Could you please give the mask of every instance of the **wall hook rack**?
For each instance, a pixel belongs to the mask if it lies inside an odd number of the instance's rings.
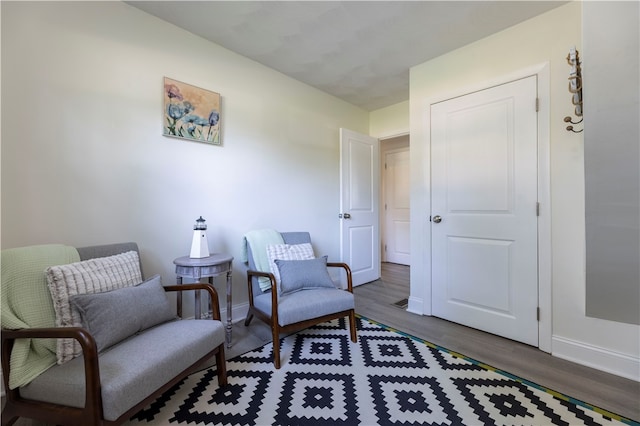
[[[571,131],[575,133],[579,133],[583,131],[584,129],[577,130],[576,131],[572,125],[578,124],[582,123],[583,119],[583,117],[579,120],[575,122],[574,122],[570,116],[566,116],[564,119],[564,122],[571,123],[571,125],[567,126],[566,129],[567,131]]]
[[[584,129],[576,130],[573,125],[582,123],[583,119],[582,79],[581,72],[581,64],[578,51],[574,45],[570,50],[567,56],[567,62],[570,66],[568,89],[571,94],[571,101],[574,106],[574,114],[580,118],[574,121],[571,116],[566,116],[563,121],[571,124],[566,127],[566,130],[576,133],[581,133]]]

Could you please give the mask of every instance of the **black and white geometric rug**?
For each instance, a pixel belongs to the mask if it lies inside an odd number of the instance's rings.
[[[273,366],[271,344],[227,361],[229,385],[221,389],[218,385],[214,368],[193,374],[135,416],[127,424],[168,425],[392,425],[639,425],[638,423],[553,391],[365,318],[358,317],[358,343],[351,342],[345,319],[341,319],[307,329],[283,339],[281,347],[282,367],[277,371]]]

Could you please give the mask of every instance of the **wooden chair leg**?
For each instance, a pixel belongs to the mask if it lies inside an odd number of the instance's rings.
[[[350,333],[352,342],[357,342],[356,329],[356,323],[355,314],[354,310],[352,310],[349,315]]]
[[[249,312],[248,312],[246,317],[244,323],[245,326],[249,326],[249,325],[253,318],[253,314]]]
[[[281,365],[280,364],[280,347],[279,332],[277,328],[278,327],[272,327],[273,350],[274,360],[274,365],[276,369],[279,369]]]
[[[228,381],[227,382],[226,362],[224,348],[224,342],[220,347],[219,351],[216,355],[216,364],[218,381],[219,386],[223,386],[227,385]]]

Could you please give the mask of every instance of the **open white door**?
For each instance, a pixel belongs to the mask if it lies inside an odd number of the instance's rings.
[[[349,265],[352,271],[354,285],[358,285],[376,280],[380,277],[379,202],[379,141],[375,138],[344,129],[340,129],[340,216],[341,260]]]
[[[431,108],[432,130],[432,313],[437,316],[538,347],[537,183],[537,149],[536,77],[533,76],[435,104]]]

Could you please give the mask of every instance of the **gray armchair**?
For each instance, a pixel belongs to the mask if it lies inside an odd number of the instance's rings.
[[[248,268],[247,275],[249,299],[249,308],[244,325],[248,327],[254,316],[270,325],[272,331],[274,363],[276,369],[280,369],[280,334],[296,331],[337,318],[348,317],[352,342],[357,342],[351,270],[346,263],[326,262],[326,268],[341,268],[346,272],[347,284],[346,290],[340,288],[333,283],[316,287],[316,277],[320,271],[315,267],[323,268],[326,258],[310,261],[308,273],[302,268],[306,266],[305,261],[288,263],[277,260],[283,285],[291,274],[301,276],[311,287],[298,288],[293,291],[284,291],[284,287],[279,290],[274,274],[264,268],[258,270],[255,253],[259,250],[266,251],[266,246],[257,247],[248,240],[246,246]],[[311,243],[310,234],[306,232],[286,232],[281,234],[284,243],[291,245]],[[260,277],[268,281],[268,288],[264,291],[259,282]]]
[[[152,278],[155,298],[148,297],[151,293],[145,283],[116,290],[87,295],[93,298],[93,309],[99,309],[101,313],[121,311],[108,309],[116,303],[126,308],[134,307],[139,315],[160,312],[163,306],[169,309],[168,315],[143,330],[129,330],[124,335],[117,332],[136,322],[137,315],[124,315],[119,322],[104,314],[110,320],[99,324],[93,321],[80,327],[55,327],[53,302],[45,276],[45,267],[117,255],[127,252],[139,252],[135,242],[76,248],[59,245],[42,245],[2,251],[2,296],[1,363],[6,396],[1,425],[12,425],[22,416],[51,424],[97,426],[121,424],[190,374],[203,368],[215,356],[219,386],[227,384],[226,364],[224,351],[225,333],[220,317],[217,293],[212,285],[204,283],[161,286],[160,277]],[[211,298],[213,315],[209,320],[176,319],[163,292],[201,291],[206,291]],[[56,362],[56,339],[70,338],[79,342],[83,354],[61,365]],[[106,332],[112,337],[112,345],[104,344]],[[12,386],[11,379],[20,376],[19,382]],[[126,265],[120,265],[119,271],[123,273]],[[83,278],[79,271],[76,278]]]

